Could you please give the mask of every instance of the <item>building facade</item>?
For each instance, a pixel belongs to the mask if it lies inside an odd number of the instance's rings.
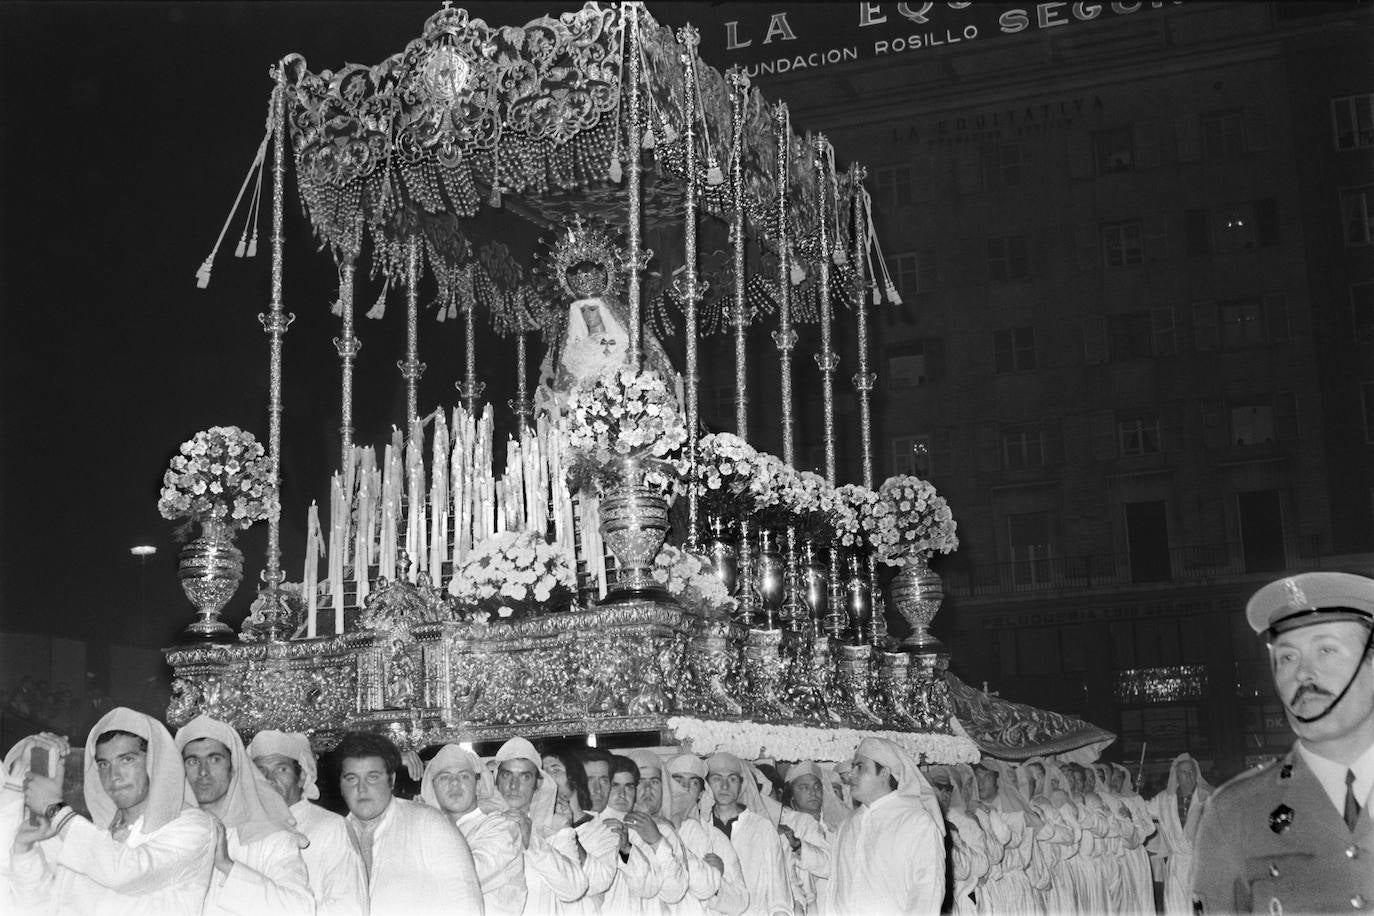
[[[930,478],[956,509],[962,548],[941,565],[949,594],[935,631],[950,644],[957,672],[1017,700],[1079,714],[1119,733],[1118,757],[1162,762],[1187,749],[1223,777],[1280,750],[1292,739],[1268,682],[1267,660],[1239,613],[1252,590],[1283,571],[1332,567],[1374,573],[1374,114],[1374,17],[1366,4],[1111,4],[1136,15],[1103,16],[1065,28],[1032,27],[1070,10],[1068,3],[1027,8],[1031,29],[975,41],[932,43],[927,34],[959,35],[929,22],[899,63],[885,52],[780,74],[750,66],[771,96],[788,99],[795,122],[826,131],[841,158],[866,162],[876,225],[902,303],[872,309],[876,477],[911,471]],[[859,453],[852,391],[853,327],[840,328],[840,479],[858,480]],[[815,464],[820,442],[813,386],[802,390],[799,463]],[[897,4],[834,4],[837,17],[896,16]],[[731,390],[722,378],[720,416],[726,429]],[[802,341],[797,373],[815,376]],[[760,368],[761,401],[772,383]]]

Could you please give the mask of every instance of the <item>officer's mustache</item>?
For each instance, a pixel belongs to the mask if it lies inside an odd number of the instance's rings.
[[[1309,694],[1321,697],[1332,697],[1333,695],[1328,691],[1315,684],[1304,684],[1295,690],[1292,698],[1289,703],[1290,706],[1294,706],[1302,699]]]

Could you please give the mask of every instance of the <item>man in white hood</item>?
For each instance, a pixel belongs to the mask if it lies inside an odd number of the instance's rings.
[[[770,817],[752,770],[733,754],[719,752],[707,759],[708,783],[714,795],[713,825],[728,837],[738,855],[749,896],[749,914],[793,914],[794,906],[788,864],[776,821]]]
[[[300,847],[307,841],[293,829],[294,822],[283,799],[252,763],[237,732],[227,724],[201,714],[179,730],[174,741],[181,754],[187,780],[201,808],[213,815],[222,827],[218,837],[215,868],[205,912],[258,916],[266,912],[288,916],[313,916],[315,905]]]
[[[580,914],[597,912],[593,901],[587,898],[588,880],[579,862],[578,841],[572,829],[559,824],[556,815],[557,787],[553,778],[542,769],[542,758],[528,739],[517,737],[509,740],[499,749],[493,761],[496,765],[495,790],[491,805],[514,819],[521,831],[526,899],[523,911],[532,914]],[[607,831],[607,842],[614,842]]]
[[[520,816],[504,811],[483,811],[483,802],[490,809],[495,789],[490,772],[473,753],[455,744],[443,745],[425,768],[420,793],[420,800],[441,810],[451,819],[467,841],[481,886],[487,914],[519,914],[524,909],[526,898],[524,859],[525,844],[523,840]]]
[[[939,914],[945,890],[944,820],[936,794],[909,753],[887,740],[867,737],[857,746],[848,780],[860,808],[841,826],[835,845],[835,855],[826,911],[841,916],[865,916],[878,913]]]
[[[827,774],[814,761],[802,761],[789,768],[785,777],[784,804],[780,809],[780,823],[790,832],[788,837],[793,854],[794,893],[807,914],[818,914],[828,888],[833,853],[832,848],[839,828],[851,813],[835,795]]]
[[[625,755],[639,767],[639,776],[632,813],[652,820],[667,849],[655,851],[660,853],[654,862],[659,878],[658,898],[665,910],[672,913],[687,894],[689,881],[688,859],[692,854],[687,851],[671,819],[671,801],[665,783],[671,780],[665,775],[663,759],[651,749],[631,750]]]
[[[350,840],[344,818],[312,802],[319,797],[317,761],[306,735],[265,729],[257,734],[247,747],[248,755],[265,779],[283,797],[295,822],[295,829],[309,840],[309,845],[301,850],[315,902],[317,916],[366,916],[368,909],[367,885],[361,858]]]
[[[594,839],[583,844],[588,851],[584,867],[589,879],[589,895],[598,896],[602,913],[626,914],[662,912],[657,899],[665,874],[681,875],[682,866],[652,816],[634,810],[639,778],[639,767],[632,759],[616,755],[611,758],[610,785],[606,807],[590,821],[577,829],[579,837],[596,838],[598,828],[606,828],[619,840],[613,847]],[[685,880],[679,880],[673,889],[679,901],[685,891]]]
[[[678,906],[680,913],[717,913],[723,916],[738,916],[748,908],[749,897],[738,855],[727,836],[713,826],[714,797],[706,782],[708,772],[705,762],[694,754],[684,754],[673,758],[665,765],[668,779],[665,783],[670,800],[670,814],[687,854],[688,892]]]
[[[1191,880],[1195,851],[1195,839],[1202,816],[1204,804],[1213,789],[1201,776],[1196,759],[1185,753],[1177,756],[1172,762],[1166,789],[1149,800],[1151,814],[1159,824],[1158,836],[1165,849],[1164,912],[1170,916],[1186,916],[1192,912]]]
[[[216,835],[213,819],[198,808],[186,782],[177,749],[165,728],[149,716],[122,707],[111,710],[92,727],[85,748],[84,794],[92,820],[77,815],[62,802],[60,783],[34,772],[25,777],[24,795],[27,808],[38,815],[38,826],[21,826],[12,848],[11,873],[15,902],[20,908],[48,914],[116,914],[170,916],[200,913],[214,870]]]

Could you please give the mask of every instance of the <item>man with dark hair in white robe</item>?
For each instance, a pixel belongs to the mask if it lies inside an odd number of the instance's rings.
[[[733,754],[719,752],[707,759],[708,783],[714,795],[713,825],[728,837],[738,856],[749,895],[749,914],[793,914],[794,902],[786,853],[775,821],[770,816],[751,768]]]
[[[835,856],[826,911],[841,916],[867,916],[880,913],[939,914],[945,890],[944,821],[936,794],[909,753],[885,739],[865,738],[856,749],[848,780],[860,808],[841,826],[835,845]]]
[[[283,799],[251,761],[237,732],[227,724],[201,714],[177,731],[175,742],[182,759],[187,780],[201,808],[214,816],[219,825],[215,870],[205,912],[255,916],[268,912],[285,916],[314,916],[315,904],[303,858],[298,850],[309,841],[293,830],[294,822]]]
[[[443,746],[425,767],[419,799],[447,814],[466,839],[471,852],[488,914],[519,914],[525,907],[526,895],[523,840],[520,817],[504,811],[483,810],[483,802],[490,809],[495,792],[494,781],[489,771],[474,754],[455,744]]]
[[[283,797],[295,822],[295,829],[307,837],[309,845],[301,850],[315,901],[317,916],[365,916],[368,912],[367,884],[360,856],[350,840],[346,823],[343,817],[312,802],[321,795],[317,784],[317,762],[308,740],[303,734],[266,730],[258,733],[248,745],[247,753],[267,781]]]
[[[27,774],[23,788],[26,806],[39,817],[37,825],[24,824],[15,836],[10,863],[16,909],[47,914],[128,914],[132,916],[181,916],[200,913],[214,870],[216,831],[212,817],[196,807],[171,736],[157,720],[122,706],[107,713],[92,728],[85,747],[84,793],[92,820],[79,816],[62,802],[60,783],[37,773]]]

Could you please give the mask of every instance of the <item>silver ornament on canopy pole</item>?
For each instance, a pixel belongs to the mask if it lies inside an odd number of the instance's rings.
[[[341,335],[332,339],[341,361],[341,417],[340,421],[341,455],[340,469],[345,469],[349,466],[353,444],[353,382],[354,362],[362,345],[355,333],[355,280],[356,268],[354,255],[349,252],[341,266],[339,296],[342,321]]]
[[[531,424],[532,408],[528,393],[527,379],[528,371],[528,361],[526,332],[522,324],[516,332],[517,379],[516,398],[508,404],[516,415],[518,425],[521,429],[528,428]]]
[[[678,39],[686,49],[681,57],[685,71],[684,88],[686,172],[684,211],[684,272],[681,291],[684,305],[685,365],[684,392],[686,423],[688,431],[686,446],[689,479],[688,504],[687,547],[693,552],[699,547],[699,497],[695,485],[698,472],[699,410],[698,345],[697,194],[697,168],[696,129],[697,95],[696,59],[700,36],[698,30],[689,24],[678,30]]]
[[[419,238],[412,235],[407,241],[407,274],[406,359],[396,363],[406,384],[407,402],[406,427],[408,430],[418,417],[418,381],[426,367],[418,358],[418,293],[419,271]]]
[[[790,164],[791,134],[789,112],[785,103],[778,103],[774,113],[777,138],[776,177],[778,192],[777,209],[778,293],[779,327],[772,335],[779,353],[783,460],[788,466],[795,467],[795,430],[792,369],[793,353],[798,336],[792,325],[791,309],[787,195]]]
[[[730,232],[733,257],[734,295],[733,316],[735,352],[736,391],[736,434],[747,443],[749,413],[747,375],[748,356],[747,351],[748,310],[746,296],[743,177],[743,130],[744,108],[749,86],[748,78],[739,67],[732,67],[727,74],[727,81],[731,89],[732,120],[731,167],[731,201],[732,211]]]
[[[878,377],[871,372],[868,348],[869,331],[867,298],[864,294],[865,286],[863,240],[867,238],[868,229],[862,204],[862,183],[867,171],[861,166],[854,164],[851,168],[851,207],[853,219],[853,241],[851,258],[853,265],[851,300],[856,313],[857,357],[857,373],[851,378],[858,396],[861,434],[860,443],[862,467],[862,484],[871,489],[875,483],[872,454],[872,434],[871,393]]]
[[[283,307],[285,136],[286,69],[287,59],[280,61],[275,70],[276,85],[272,103],[273,162],[272,245],[270,312],[257,315],[269,339],[269,402],[268,455],[271,460],[271,487],[280,494],[280,465],[282,402],[282,360],[283,338],[295,316],[285,312]],[[282,580],[279,513],[268,518],[267,549],[261,589],[244,627],[250,635],[277,641],[287,635],[289,612],[284,596],[279,587]]]
[[[470,416],[475,416],[485,388],[485,382],[479,381],[476,374],[475,313],[476,304],[470,301],[465,308],[464,316],[465,338],[465,358],[464,381],[454,383],[464,403],[464,408]]]
[[[625,359],[630,366],[637,368],[641,365],[641,272],[644,266],[641,248],[641,173],[640,152],[636,141],[628,145],[628,248],[626,265],[628,269],[627,302],[629,315],[628,342]],[[641,57],[639,11],[639,3],[627,3],[623,6],[625,17],[629,81],[628,104],[628,137],[639,138],[642,134],[640,104]]]
[[[818,174],[817,220],[820,256],[817,262],[817,279],[820,319],[820,351],[815,358],[822,375],[822,395],[825,477],[828,485],[835,486],[837,473],[836,465],[834,376],[840,358],[833,349],[833,306],[830,294],[830,244],[829,229],[833,211],[831,166],[832,160],[828,141],[822,133],[815,137],[815,164]],[[838,545],[831,545],[829,553],[829,604],[825,630],[836,640],[842,638],[846,621]]]

